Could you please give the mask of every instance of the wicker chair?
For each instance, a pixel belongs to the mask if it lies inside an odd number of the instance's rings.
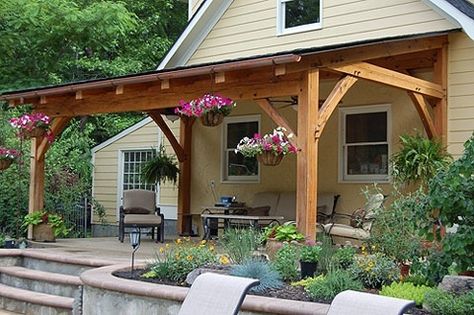
[[[124,241],[125,228],[129,227],[146,228],[151,228],[153,240],[155,237],[155,227],[156,229],[156,241],[164,242],[164,216],[160,213],[160,209],[156,207],[155,198],[155,192],[146,190],[126,190],[123,195],[123,204],[120,208],[119,223],[119,238],[120,242]]]

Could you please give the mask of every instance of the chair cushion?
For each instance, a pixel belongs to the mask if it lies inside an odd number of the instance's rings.
[[[127,214],[150,214],[151,212],[150,210],[145,208],[139,207],[131,207],[129,208],[124,208],[124,213]]]
[[[260,206],[262,207],[248,208],[247,211],[247,215],[254,216],[268,216],[270,211],[270,206]]]
[[[361,228],[355,228],[348,225],[340,224],[327,224],[323,225],[325,232],[330,234],[331,235],[332,235],[351,238],[358,239],[366,239],[370,237],[370,233],[367,231]]]
[[[126,214],[124,218],[124,224],[131,225],[129,224],[146,225],[157,225],[161,224],[161,217],[154,214]]]
[[[154,211],[156,206],[155,201],[155,192],[153,191],[135,189],[137,190],[125,190],[123,193],[123,205],[124,209],[141,207],[139,208],[149,209],[150,213]]]

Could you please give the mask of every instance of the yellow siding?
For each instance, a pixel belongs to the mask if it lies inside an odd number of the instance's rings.
[[[155,148],[159,146],[160,133],[159,129],[153,121],[125,136],[96,152],[94,159],[94,196],[100,204],[104,206],[106,210],[106,221],[109,223],[117,223],[117,217],[118,195],[117,186],[119,182],[118,176],[119,168],[118,162],[120,150],[135,149],[144,149]],[[176,206],[177,194],[177,189],[170,184],[166,183],[160,187],[160,204],[172,206]],[[168,123],[175,135],[179,136],[179,122]],[[174,154],[172,149],[167,139],[163,136],[164,145],[168,153]],[[96,223],[98,218],[94,218]]]
[[[260,183],[221,183],[222,125],[214,128],[204,127],[197,121],[193,128],[193,149],[191,197],[192,213],[200,213],[203,206],[214,204],[210,183],[211,179],[215,181],[217,195],[237,195],[239,200],[249,202],[257,192],[268,191],[296,191],[296,156],[286,156],[280,165],[274,167],[266,166],[261,166]],[[390,139],[393,152],[398,150],[398,136],[403,133],[415,133],[415,129],[422,131],[423,126],[415,108],[405,92],[386,86],[365,81],[359,81],[346,95],[341,106],[352,106],[378,104],[391,104],[392,118],[392,134]],[[334,192],[340,194],[341,198],[338,204],[338,211],[349,213],[364,204],[364,199],[360,190],[371,183],[338,183],[338,151],[339,119],[337,109],[329,120],[321,137],[319,148],[319,192]],[[256,104],[248,101],[238,101],[237,106],[232,114],[236,116],[261,114],[261,131],[265,134],[277,126],[259,108]],[[297,112],[290,108],[280,110],[295,130]],[[335,82],[323,81],[321,85],[321,98],[327,97]],[[380,186],[388,193],[391,185],[384,184]]]
[[[456,157],[463,153],[463,143],[473,134],[474,128],[474,42],[463,33],[450,34],[448,74],[448,151]]]
[[[197,10],[198,10],[201,5],[205,0],[187,0],[191,2],[190,3],[189,9],[190,11],[188,15],[190,17],[192,17]]]
[[[323,1],[323,16],[322,20],[323,28],[319,30],[276,36],[276,0],[235,0],[200,46],[188,63],[192,64],[231,59],[298,49],[331,45],[389,37],[447,30],[455,27],[419,0],[393,0],[389,1],[371,0],[330,0]]]

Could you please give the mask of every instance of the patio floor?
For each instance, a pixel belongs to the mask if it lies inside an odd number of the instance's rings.
[[[63,252],[68,255],[73,255],[82,258],[92,258],[112,260],[118,263],[129,262],[131,256],[132,248],[128,237],[127,236],[122,244],[116,237],[99,237],[97,238],[59,239],[54,243],[50,243],[30,242],[30,247],[44,250],[50,252],[59,253]],[[161,246],[163,246],[167,243],[173,243],[178,237],[169,236],[164,243],[157,243],[149,237],[142,237],[141,244],[135,255],[136,259],[145,260],[152,260],[155,256]],[[200,242],[200,238],[197,237],[192,239]]]

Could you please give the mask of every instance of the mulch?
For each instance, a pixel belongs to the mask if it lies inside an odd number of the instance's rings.
[[[276,289],[267,289],[266,291],[258,293],[254,292],[250,292],[249,294],[253,295],[283,299],[292,300],[323,303],[330,304],[332,300],[311,299],[303,287],[290,285],[285,283],[283,287]],[[152,278],[142,278],[141,276],[149,270],[141,269],[136,269],[132,277],[129,271],[124,271],[114,272],[113,275],[117,277],[122,278],[146,282],[160,284],[188,287],[190,286],[185,283],[180,283]],[[406,314],[421,315],[431,315],[431,313],[423,309],[413,308],[406,312]],[[377,294],[377,290],[367,290],[371,293]]]

